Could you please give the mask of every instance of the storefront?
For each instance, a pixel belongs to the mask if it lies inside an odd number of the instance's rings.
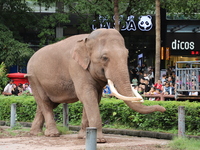
[[[165,57],[164,66],[166,67],[168,64],[172,66],[177,62],[175,61],[196,61],[200,60],[200,20],[195,20],[191,21],[189,20],[185,20],[184,22],[181,20],[178,20],[174,21],[170,21],[167,26],[166,40],[165,42],[166,44],[164,48],[165,50]],[[161,48],[161,52],[162,54],[162,50]]]

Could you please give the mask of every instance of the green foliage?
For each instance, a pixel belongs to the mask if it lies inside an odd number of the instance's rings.
[[[58,130],[61,135],[66,134],[72,134],[72,130],[71,132],[67,127],[63,127],[63,125],[61,124],[57,124],[57,126],[56,126]]]
[[[11,105],[12,103],[16,103],[17,109],[17,121],[26,122],[34,121],[33,120],[35,115],[36,109],[36,104],[34,99],[33,96],[0,96],[0,120],[10,121],[10,113]]]
[[[55,42],[56,41],[57,41],[56,37],[55,36],[55,28],[60,24],[65,24],[70,22],[69,17],[69,15],[65,13],[56,13],[46,16],[42,17],[38,23],[38,32],[39,32],[38,36],[40,39],[40,45],[42,46],[47,44],[51,44]]]
[[[185,106],[186,118],[185,116],[186,130],[186,135],[200,135],[200,126],[199,124],[200,120],[199,116],[200,112],[200,104],[196,102],[192,102],[184,101],[186,102],[168,101],[145,101],[144,104],[148,106],[153,105],[160,105],[166,108],[166,112],[162,113],[156,112],[149,114],[141,114],[130,109],[123,101],[113,98],[102,98],[100,105],[100,109],[102,120],[103,126],[107,127],[111,126],[118,127],[133,129],[161,131],[172,131],[177,133],[178,127],[178,106]],[[0,96],[0,120],[4,120],[9,121],[10,117],[10,106],[13,102],[17,104],[17,121],[29,122],[33,121],[36,109],[36,104],[32,96]],[[69,118],[70,124],[76,125],[80,125],[81,122],[83,105],[79,102],[75,102],[77,103],[68,104],[69,110]],[[63,106],[59,105],[54,111],[55,116],[55,120],[59,123],[63,123]]]
[[[27,61],[32,55],[35,52],[31,49],[27,47],[30,45],[22,43],[14,39],[12,32],[5,26],[2,24],[0,24],[0,62],[4,62],[7,68],[14,65],[25,66]]]
[[[169,143],[169,147],[170,149],[179,150],[199,150],[200,144],[200,140],[192,138],[191,139],[187,138],[175,138],[174,140]]]
[[[199,11],[200,13],[199,1],[197,0],[190,0],[186,1],[178,0],[165,0],[161,1],[161,6],[167,10],[167,14],[170,15],[171,19],[198,19],[200,18]]]
[[[3,61],[0,65],[0,93],[2,93],[4,88],[6,85],[9,79],[7,76],[6,69],[6,67]]]
[[[33,28],[37,21],[34,19],[36,19],[34,14],[30,11],[33,11],[28,7],[26,2],[21,0],[1,0],[0,3],[0,24],[2,24],[4,25],[13,33],[14,39],[21,40],[23,40],[22,39],[19,32],[21,31],[19,30],[25,30],[28,28]]]

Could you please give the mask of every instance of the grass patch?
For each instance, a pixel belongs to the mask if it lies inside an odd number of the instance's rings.
[[[169,148],[173,150],[199,150],[200,148],[200,141],[199,139],[189,138],[174,138],[172,142],[169,143]]]
[[[58,125],[56,126],[58,130],[61,135],[66,134],[72,134],[73,132],[69,130],[70,129],[66,127],[61,125]]]

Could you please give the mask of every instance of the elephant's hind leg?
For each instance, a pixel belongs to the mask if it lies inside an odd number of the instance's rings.
[[[39,83],[38,83],[35,85],[35,82],[32,82],[32,88],[33,94],[38,106],[37,105],[37,110],[35,118],[32,125],[31,132],[37,134],[37,133],[42,131],[42,127],[45,121],[46,130],[45,131],[45,136],[52,136],[50,137],[58,136],[60,135],[58,130],[56,127],[56,123],[54,119],[53,109],[58,106],[58,103],[56,103],[52,102],[46,94],[42,87],[41,87]],[[35,86],[33,86],[34,84]]]
[[[58,103],[54,103],[50,101],[49,101],[47,105],[46,103],[46,107],[45,109],[45,104],[44,106],[45,110],[46,108],[45,112],[43,112],[45,119],[46,125],[45,136],[56,137],[60,136],[60,134],[56,126],[56,123],[54,119],[53,109],[57,107],[58,105]]]
[[[37,105],[37,108],[35,118],[33,122],[31,127],[30,134],[34,135],[38,135],[38,134],[42,133],[42,129],[44,124],[44,117],[41,111]]]

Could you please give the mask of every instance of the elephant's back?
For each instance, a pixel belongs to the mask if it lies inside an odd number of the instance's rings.
[[[54,71],[59,68],[59,64],[60,66],[65,60],[65,66],[66,64],[67,66],[66,61],[71,59],[71,52],[73,49],[77,41],[78,41],[87,37],[89,35],[87,34],[82,34],[80,35],[72,36],[63,40],[60,41],[53,44],[48,45],[43,47],[36,52],[34,54],[30,59],[27,66],[27,70],[28,74],[33,74],[36,72],[42,71],[47,69],[49,70],[54,69]]]

